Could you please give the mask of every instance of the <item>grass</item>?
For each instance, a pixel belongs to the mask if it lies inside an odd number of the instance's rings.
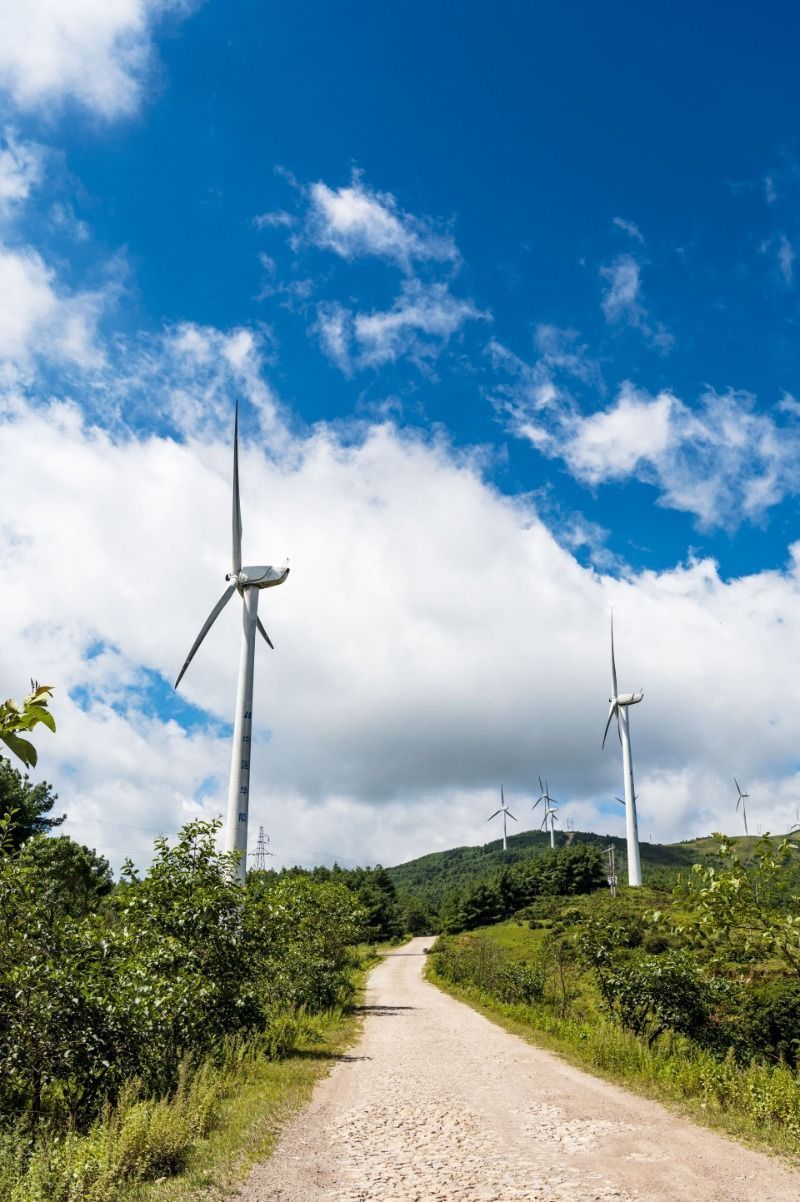
[[[507,1004],[471,984],[454,984],[437,974],[433,956],[426,966],[426,977],[443,991],[464,1002],[509,1031],[564,1058],[572,1064],[662,1103],[702,1124],[727,1133],[752,1146],[789,1157],[795,1165],[800,1161],[800,1077],[786,1067],[756,1064],[740,1066],[730,1057],[722,1061],[683,1036],[665,1034],[650,1044],[611,1021],[594,1006],[591,991],[579,988],[573,1011],[562,1017],[544,1004]],[[510,958],[519,963],[531,958],[544,933],[506,922],[458,939],[488,938]]]
[[[237,1081],[236,1088],[222,1103],[217,1122],[207,1137],[196,1144],[184,1169],[179,1176],[137,1187],[124,1196],[124,1202],[204,1202],[227,1197],[231,1189],[247,1175],[254,1164],[271,1156],[284,1124],[307,1103],[317,1082],[331,1071],[338,1058],[356,1039],[361,1021],[352,1013],[325,1016],[320,1024],[321,1040],[310,1046],[301,1046],[285,1060],[276,1062],[263,1061]]]
[[[284,1061],[262,1061],[254,1073],[239,1081],[234,1092],[222,1105],[217,1123],[206,1139],[198,1143],[180,1176],[137,1188],[119,1202],[210,1202],[228,1197],[231,1188],[244,1179],[254,1165],[272,1154],[283,1126],[310,1100],[315,1084],[332,1070],[338,1059],[357,1039],[363,1021],[350,1009],[324,1016],[319,1023],[319,1037],[312,1044],[300,1047]],[[360,966],[354,977],[355,989],[354,1006],[362,1002],[368,971],[379,961],[379,954],[362,950]]]

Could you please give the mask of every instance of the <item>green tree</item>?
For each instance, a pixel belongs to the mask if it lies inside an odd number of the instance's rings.
[[[798,894],[797,849],[785,838],[777,846],[768,835],[760,839],[751,858],[746,859],[738,853],[736,840],[719,834],[718,864],[695,863],[688,878],[680,882],[676,890],[686,916],[675,929],[678,934],[696,948],[724,974],[733,965],[743,965],[770,959],[778,962],[785,973],[800,979],[800,898]]]
[[[17,849],[33,835],[45,834],[65,822],[66,816],[48,817],[58,797],[46,781],[33,784],[5,759],[0,759],[0,817],[10,817],[9,836],[12,848]]]
[[[102,899],[111,893],[113,881],[109,863],[105,858],[67,836],[49,837],[38,835],[27,840],[19,854],[20,870],[37,877],[37,892],[41,905],[53,912],[81,918],[95,911]]]
[[[501,920],[503,916],[503,905],[499,890],[495,884],[485,883],[478,883],[468,890],[463,899],[460,910],[461,927],[465,930],[470,930],[480,926],[490,925]]]
[[[436,929],[437,923],[432,917],[428,908],[420,898],[413,895],[404,899],[401,906],[401,916],[403,928],[406,934],[413,935],[427,934]]]
[[[365,915],[365,937],[374,941],[387,940],[399,936],[402,929],[400,913],[394,884],[389,875],[380,865],[374,869],[366,872],[362,882],[356,889],[356,898]]]

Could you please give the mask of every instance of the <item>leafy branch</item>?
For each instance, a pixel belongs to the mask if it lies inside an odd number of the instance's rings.
[[[27,767],[34,767],[37,762],[37,751],[33,744],[24,736],[41,723],[54,733],[56,727],[55,720],[48,707],[53,690],[51,686],[41,685],[31,680],[31,691],[21,703],[10,698],[0,703],[0,740]]]

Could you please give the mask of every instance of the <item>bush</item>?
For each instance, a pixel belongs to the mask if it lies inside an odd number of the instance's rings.
[[[709,1002],[708,991],[692,957],[685,953],[672,952],[659,956],[647,956],[614,966],[607,965],[598,971],[598,982],[605,1002],[611,1012],[623,1026],[651,1042],[665,1031],[670,1030],[702,1040],[709,1032]]]
[[[749,1057],[753,1055],[764,1056],[768,1061],[784,1063],[796,1070],[800,1051],[800,982],[792,979],[776,979],[744,990],[741,1003],[732,1026],[737,1048],[742,1055]]]

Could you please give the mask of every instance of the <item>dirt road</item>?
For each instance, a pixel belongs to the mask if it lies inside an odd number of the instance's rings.
[[[370,975],[364,1031],[359,1044],[318,1088],[311,1105],[287,1127],[272,1159],[256,1168],[241,1195],[248,1202],[590,1202],[799,1202],[800,1173],[670,1114],[665,1109],[579,1071],[507,1033],[422,980],[425,939],[416,939],[390,956]]]

